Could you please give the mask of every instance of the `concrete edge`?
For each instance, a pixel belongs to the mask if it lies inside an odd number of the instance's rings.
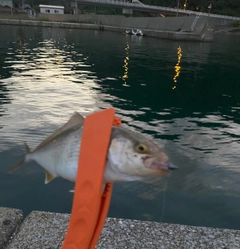
[[[201,227],[153,222],[114,218],[107,218],[101,236],[95,249],[120,249],[124,248],[147,249],[193,249],[197,248],[220,249],[240,249],[240,230],[221,229],[217,228]],[[28,215],[22,223],[19,230],[9,242],[10,242],[5,248],[0,246],[1,249],[20,249],[24,248],[33,249],[57,249],[61,248],[67,229],[70,215],[66,214],[53,213],[49,212],[34,211]],[[17,212],[12,209],[5,209],[4,212]],[[2,232],[0,228],[0,233]]]
[[[23,220],[23,213],[22,211],[18,209],[14,209],[10,208],[0,207],[0,248],[4,248],[12,239],[18,231]]]

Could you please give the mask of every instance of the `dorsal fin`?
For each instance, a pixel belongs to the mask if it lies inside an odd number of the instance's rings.
[[[70,132],[75,130],[78,129],[83,126],[84,122],[84,117],[77,112],[74,112],[74,113],[71,117],[67,122],[67,123],[62,126],[62,127],[57,130],[51,135],[47,138],[41,143],[38,145],[34,151],[35,151],[42,148],[46,145],[49,144],[58,138],[62,135],[62,133]]]
[[[25,141],[24,144],[27,154],[31,153],[30,149],[27,143]]]

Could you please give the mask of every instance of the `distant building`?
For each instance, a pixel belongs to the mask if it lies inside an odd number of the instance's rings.
[[[9,15],[7,14],[12,14],[13,10],[13,7],[12,0],[0,0],[0,14],[5,14]]]
[[[34,9],[28,4],[23,4],[23,10],[29,14],[27,15],[36,16],[36,12],[35,9]]]
[[[13,6],[12,0],[0,0],[0,5],[3,7],[8,7],[12,8]]]
[[[40,9],[40,13],[47,14],[64,14],[64,6],[60,6],[46,5],[39,5]]]

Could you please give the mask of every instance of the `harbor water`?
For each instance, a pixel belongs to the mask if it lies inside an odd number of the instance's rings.
[[[40,210],[65,213],[70,213],[73,195],[68,191],[73,189],[74,184],[63,179],[58,178],[46,185],[44,183],[44,172],[40,166],[33,162],[27,164],[13,174],[8,173],[12,166],[24,157],[25,152],[24,141],[33,149],[45,138],[67,121],[74,111],[78,111],[84,116],[96,111],[111,107],[115,108],[117,114],[122,120],[123,126],[147,137],[162,147],[179,169],[168,175],[146,182],[119,183],[115,184],[109,212],[109,216],[116,217],[192,225],[240,229],[240,86],[239,82],[240,74],[240,37],[232,35],[216,35],[213,43],[171,41],[144,37],[131,36],[123,34],[90,30],[53,29],[39,27],[7,26],[1,25],[0,31],[0,206],[11,207],[22,209],[25,215],[34,210]]]

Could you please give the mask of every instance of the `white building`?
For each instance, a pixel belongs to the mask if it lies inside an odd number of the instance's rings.
[[[64,14],[64,6],[60,6],[46,5],[39,5],[40,9],[40,13],[49,14]]]

